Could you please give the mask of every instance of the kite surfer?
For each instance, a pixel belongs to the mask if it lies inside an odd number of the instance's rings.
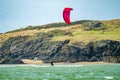
[[[50,62],[51,66],[54,66],[53,61]]]

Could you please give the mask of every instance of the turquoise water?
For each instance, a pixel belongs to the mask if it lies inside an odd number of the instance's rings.
[[[48,64],[43,64],[45,65],[0,65],[0,80],[120,80],[120,64],[104,64],[88,65],[75,65],[71,64],[61,65],[54,65],[53,67]]]

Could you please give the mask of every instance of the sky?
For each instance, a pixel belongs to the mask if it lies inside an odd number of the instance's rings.
[[[120,0],[0,0],[0,33],[2,33],[13,30],[20,28],[23,28],[30,25],[36,26],[34,25],[41,25],[51,23],[60,22],[64,22],[62,15],[63,14],[63,10],[65,7],[69,7],[73,8],[73,11],[71,11],[71,21],[84,20],[103,20],[116,19],[120,19]]]

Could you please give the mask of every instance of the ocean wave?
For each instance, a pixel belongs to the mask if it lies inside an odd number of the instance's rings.
[[[80,67],[84,65],[72,65],[74,64],[70,65],[71,64],[67,65],[68,64],[64,65],[66,64],[62,65],[64,64],[61,65],[57,64],[53,66],[52,66],[48,64],[37,65],[39,64],[35,65],[37,64],[17,64],[15,65],[0,65],[0,67],[26,67],[24,66],[29,67]]]

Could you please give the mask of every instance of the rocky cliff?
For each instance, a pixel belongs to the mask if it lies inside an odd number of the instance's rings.
[[[119,41],[105,40],[98,41],[89,43],[86,45],[81,43],[77,43],[69,45],[70,40],[58,41],[53,41],[50,39],[54,36],[50,34],[40,33],[38,34],[37,32],[37,35],[31,37],[27,36],[19,36],[11,38],[4,42],[4,43],[0,48],[0,55],[1,63],[4,63],[6,59],[10,61],[10,60],[12,61],[13,59],[13,63],[17,63],[19,59],[32,59],[43,60],[44,62],[48,62],[52,61],[57,62],[74,62],[87,61],[91,62],[96,61],[100,61],[109,62],[120,63],[120,43]],[[7,63],[9,63],[8,61]],[[20,63],[22,63],[21,61]]]

